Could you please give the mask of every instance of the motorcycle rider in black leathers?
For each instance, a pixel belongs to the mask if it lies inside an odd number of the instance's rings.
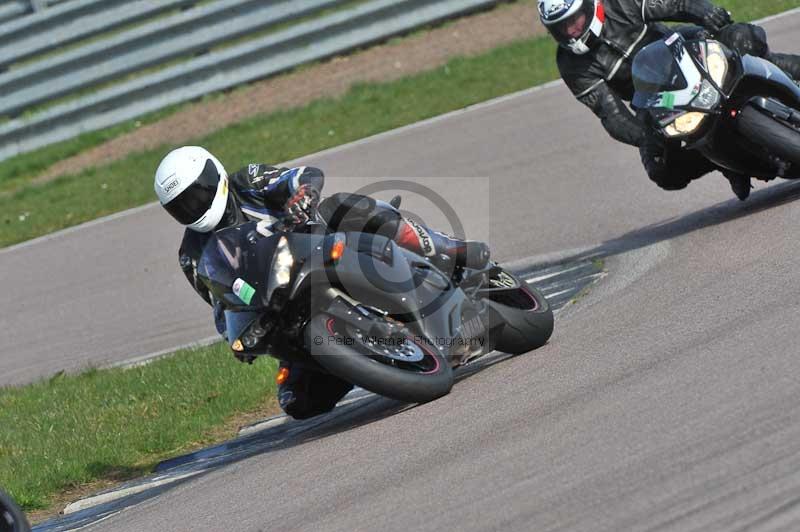
[[[198,276],[197,265],[205,245],[214,231],[253,221],[266,221],[275,230],[286,230],[315,218],[324,181],[323,171],[313,167],[280,168],[262,164],[252,164],[229,176],[217,158],[201,147],[186,146],[170,152],[160,163],[155,176],[155,190],[164,209],[180,223],[187,226],[179,251],[179,264],[191,285],[206,302],[213,306],[218,332],[225,336],[225,323],[222,305],[216,302]],[[320,207],[321,215],[331,226],[340,230],[371,232],[391,238],[400,246],[420,254],[446,270],[458,265],[474,268],[484,268],[489,260],[489,250],[485,243],[457,239],[431,230],[416,221],[404,218],[394,206],[364,196],[339,193],[327,198]],[[332,376],[281,362],[277,378],[279,404],[286,413],[295,418],[302,419],[330,411],[351,388],[351,384]]]
[[[578,100],[590,108],[600,119],[607,132],[616,140],[639,148],[642,161],[651,180],[667,191],[684,189],[690,182],[718,168],[697,152],[682,150],[679,141],[669,141],[656,134],[629,110],[624,101],[630,102],[634,92],[631,69],[633,58],[645,46],[677,30],[688,38],[699,38],[705,29],[740,54],[748,54],[765,58],[780,67],[795,80],[800,79],[800,56],[775,53],[769,50],[765,31],[758,26],[733,22],[728,12],[706,0],[539,0],[540,19],[559,43],[557,62],[562,78]],[[740,200],[745,200],[751,191],[750,177],[726,172],[734,192]],[[668,28],[661,21],[692,23],[688,26]]]

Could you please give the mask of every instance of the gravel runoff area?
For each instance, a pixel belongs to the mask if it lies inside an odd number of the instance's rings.
[[[517,3],[505,4],[491,10],[456,20],[437,28],[392,41],[258,82],[230,92],[221,97],[193,103],[160,121],[145,126],[69,158],[57,162],[33,181],[43,182],[90,167],[119,159],[131,153],[155,148],[162,145],[180,145],[252,116],[303,105],[320,98],[340,96],[356,83],[391,81],[441,66],[454,57],[480,54],[498,46],[517,40],[531,37],[544,31],[538,21],[535,3],[527,0]]]

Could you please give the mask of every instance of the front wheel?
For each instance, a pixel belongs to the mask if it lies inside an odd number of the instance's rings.
[[[746,137],[764,147],[772,154],[793,165],[793,169],[800,169],[800,130],[794,128],[779,122],[775,119],[763,113],[751,105],[747,105],[742,110],[737,119],[739,131]]]
[[[30,527],[24,514],[11,498],[0,490],[0,532],[30,532]]]
[[[434,400],[449,393],[453,385],[453,372],[446,359],[433,344],[425,339],[406,334],[384,338],[369,337],[367,332],[336,317],[322,313],[311,318],[305,330],[306,344],[315,360],[334,375],[382,396],[410,403],[422,403]]]

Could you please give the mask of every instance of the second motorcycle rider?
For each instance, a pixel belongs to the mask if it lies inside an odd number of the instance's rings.
[[[741,54],[750,54],[768,59],[796,80],[800,79],[800,56],[774,53],[769,50],[765,31],[760,27],[749,24],[734,24],[728,12],[706,0],[539,0],[540,19],[559,44],[557,62],[562,78],[578,100],[590,108],[601,121],[608,133],[616,140],[640,148],[641,159],[650,179],[666,191],[683,189],[692,181],[716,169],[714,165],[697,152],[682,150],[679,141],[667,141],[650,133],[645,124],[632,114],[623,101],[631,101],[634,91],[631,68],[633,59],[641,49],[675,31],[679,31],[688,37],[704,29],[716,35],[721,42]],[[735,194],[742,201],[750,194],[750,177],[727,172],[727,177]],[[686,22],[699,25],[669,29],[658,21]]]

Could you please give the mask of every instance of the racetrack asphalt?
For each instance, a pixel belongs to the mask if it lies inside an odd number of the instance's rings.
[[[800,273],[797,266],[800,183],[760,184],[747,204],[734,200],[725,180],[715,173],[677,193],[661,192],[643,176],[636,151],[612,143],[595,120],[558,84],[301,161],[327,170],[330,190],[353,189],[375,177],[413,178],[445,196],[461,217],[469,236],[488,239],[502,261],[572,249],[608,255],[609,277],[557,323],[551,344],[531,354],[504,361],[459,382],[448,397],[399,412],[389,404],[329,425],[317,433],[209,472],[90,528],[101,530],[587,530],[800,530],[800,387],[797,332],[800,327]],[[177,271],[174,252],[180,234],[157,208],[150,207],[115,220],[1,253],[4,299],[1,347],[4,382],[20,382],[62,367],[117,359],[189,341],[209,333],[207,312]],[[797,34],[800,14],[767,23],[773,50],[800,52]],[[443,223],[433,206],[408,198],[405,205],[433,221]]]

